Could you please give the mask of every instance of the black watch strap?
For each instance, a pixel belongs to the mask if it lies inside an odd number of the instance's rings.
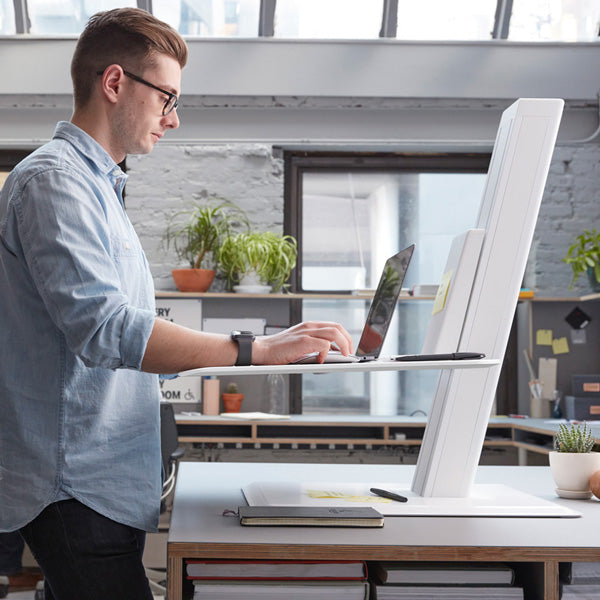
[[[248,366],[252,364],[252,344],[255,338],[254,334],[249,331],[231,331],[231,339],[237,342],[238,346],[238,357],[235,366]]]

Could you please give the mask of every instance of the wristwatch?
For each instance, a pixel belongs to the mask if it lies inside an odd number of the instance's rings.
[[[235,330],[231,332],[231,339],[238,343],[238,357],[235,366],[248,366],[252,364],[252,344],[256,336],[251,331],[241,331]]]

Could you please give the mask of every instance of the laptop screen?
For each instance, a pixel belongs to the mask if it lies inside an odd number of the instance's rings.
[[[402,286],[415,247],[414,244],[387,259],[368,313],[367,318],[356,353],[356,356],[378,358],[390,324]]]

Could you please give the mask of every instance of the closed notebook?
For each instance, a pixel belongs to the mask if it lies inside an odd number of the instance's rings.
[[[454,563],[404,562],[374,562],[369,564],[369,570],[374,580],[383,584],[398,584],[413,585],[418,584],[431,585],[435,584],[452,585],[511,585],[514,580],[514,572],[512,568],[501,563],[496,564],[490,563],[468,563],[458,562]]]
[[[369,596],[369,584],[365,581],[334,581],[257,582],[242,581],[222,582],[199,580],[194,580],[194,600],[283,600],[305,600],[309,599],[320,600],[367,600]]]
[[[347,580],[351,579],[362,580],[367,577],[367,569],[365,561],[259,561],[247,560],[243,561],[231,560],[191,560],[186,562],[186,571],[189,578],[196,579],[219,579],[234,580],[238,579],[311,580]]]
[[[340,527],[382,527],[384,522],[383,515],[371,507],[325,507],[283,506],[243,506],[238,508],[240,523],[247,526],[317,526]]]

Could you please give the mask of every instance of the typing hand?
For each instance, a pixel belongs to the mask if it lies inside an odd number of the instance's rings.
[[[345,356],[353,352],[353,344],[350,335],[340,324],[332,322],[316,322],[310,321],[295,325],[282,332],[268,336],[257,337],[253,345],[253,364],[288,364],[310,353],[317,352],[317,362],[322,363],[331,348],[338,350]]]

